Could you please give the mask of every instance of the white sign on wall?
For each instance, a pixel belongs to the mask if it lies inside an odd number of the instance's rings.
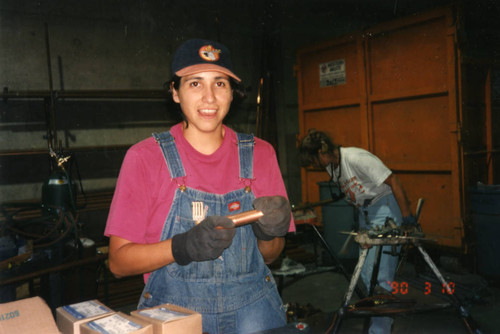
[[[341,59],[319,64],[319,69],[320,87],[324,87],[341,85],[346,83],[345,59]]]

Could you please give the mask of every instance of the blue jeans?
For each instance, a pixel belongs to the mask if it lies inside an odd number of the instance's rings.
[[[383,197],[374,204],[366,208],[360,208],[359,221],[359,229],[371,229],[377,226],[384,226],[387,217],[392,218],[397,225],[401,225],[402,219],[402,215],[400,209],[394,196],[391,194]],[[377,277],[378,285],[388,291],[392,291],[390,283],[394,280],[395,272],[398,261],[398,255],[386,254],[391,252],[391,246],[383,246],[379,267],[379,272]],[[393,321],[391,317],[371,317],[370,322],[369,334],[375,334],[390,333]],[[376,251],[376,247],[372,247],[368,252],[361,274],[362,281],[369,290],[375,259]]]

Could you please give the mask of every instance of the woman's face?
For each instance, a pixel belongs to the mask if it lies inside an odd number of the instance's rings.
[[[180,104],[183,113],[189,125],[190,131],[199,131],[204,133],[211,132],[222,129],[222,122],[229,110],[233,97],[233,95],[228,76],[216,71],[198,73],[181,78],[179,89],[172,89],[172,96],[174,101]]]
[[[325,168],[331,163],[334,162],[334,158],[332,154],[327,152],[328,153],[325,153],[320,150],[318,150],[318,158],[316,162],[318,164],[314,167],[318,167]]]

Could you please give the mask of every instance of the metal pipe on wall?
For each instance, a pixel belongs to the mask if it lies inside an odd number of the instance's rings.
[[[53,87],[51,60],[50,47],[48,29],[48,25],[49,24],[45,23],[45,31],[46,53],[47,57],[48,77],[49,81],[50,103],[48,106],[49,110],[48,116],[50,121],[48,122],[47,135],[48,145],[49,151],[52,150],[57,143],[57,132],[55,120],[55,101]]]

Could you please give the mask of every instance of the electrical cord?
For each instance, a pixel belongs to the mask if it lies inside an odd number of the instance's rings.
[[[78,215],[76,217],[70,212],[66,211],[59,207],[50,206],[52,214],[34,218],[21,220],[15,217],[25,211],[40,207],[29,206],[18,210],[11,214],[9,214],[3,205],[1,207],[3,215],[7,218],[3,228],[5,232],[12,233],[23,239],[30,239],[33,243],[33,249],[39,249],[52,246],[66,239],[73,232],[75,239],[78,239],[78,229],[77,225]]]

